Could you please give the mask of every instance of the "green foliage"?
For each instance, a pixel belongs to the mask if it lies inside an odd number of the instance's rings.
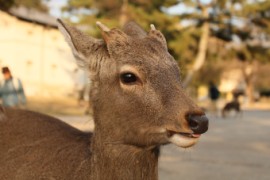
[[[154,24],[166,37],[168,42],[174,41],[175,37],[179,35],[179,31],[177,29],[177,25],[179,22],[179,18],[171,16],[166,14],[162,11],[162,7],[166,7],[177,4],[179,2],[176,0],[153,0],[155,1],[147,0],[132,0],[126,1],[127,9],[125,14],[121,11],[125,3],[123,2],[126,0],[98,0],[100,1],[94,0],[90,1],[86,0],[69,0],[67,6],[63,8],[63,11],[70,12],[74,15],[79,19],[79,24],[89,25],[90,26],[95,24],[95,21],[101,21],[110,27],[120,27],[121,25],[119,20],[121,15],[126,15],[127,19],[136,21],[139,24],[146,30],[150,30],[150,24]],[[82,9],[89,8],[90,6],[93,13],[91,14],[80,16],[78,12]],[[96,27],[92,27],[91,33],[99,36],[99,32]],[[169,50],[177,55],[177,52],[172,49]]]
[[[174,37],[172,39],[168,44],[174,56],[178,61],[178,63],[181,68],[183,74],[186,74],[187,69],[193,62],[198,49],[198,43],[200,35],[200,31],[198,29],[194,28],[187,28],[180,31],[181,32],[178,31],[174,33]]]
[[[69,10],[74,9],[87,8],[91,8],[92,4],[93,6],[93,1],[89,0],[88,1],[82,0],[68,0],[68,6],[66,6],[70,8],[66,10]]]

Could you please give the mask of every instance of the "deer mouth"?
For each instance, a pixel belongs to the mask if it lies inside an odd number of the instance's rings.
[[[184,148],[186,148],[190,147],[194,145],[198,142],[200,135],[201,134],[197,134],[182,132],[177,132],[169,130],[167,130],[167,134],[169,141],[177,146]]]

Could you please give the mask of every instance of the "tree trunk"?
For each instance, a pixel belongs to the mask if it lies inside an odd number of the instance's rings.
[[[127,22],[129,18],[128,17],[128,0],[123,0],[123,2],[120,12],[119,22],[121,27],[123,27]]]
[[[196,56],[195,61],[192,67],[188,72],[188,73],[183,82],[183,86],[186,88],[191,81],[195,72],[199,70],[203,65],[205,61],[207,51],[209,35],[209,22],[207,21],[209,16],[208,10],[209,9],[205,7],[201,7],[202,11],[202,16],[205,21],[202,27],[202,33],[199,44],[198,52]]]
[[[256,75],[258,68],[258,62],[257,64],[256,60],[252,60],[254,61],[250,64],[246,65],[245,69],[244,70],[244,74],[246,85],[247,85],[246,90],[246,94],[248,98],[248,102],[250,103],[254,103],[255,102],[254,91],[254,84],[256,76]]]
[[[254,84],[252,80],[254,78],[251,77],[250,81],[247,82],[246,95],[247,93],[248,100],[250,104],[254,103],[255,102],[254,93]]]

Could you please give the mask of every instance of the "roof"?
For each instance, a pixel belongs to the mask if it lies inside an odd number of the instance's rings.
[[[30,22],[38,23],[39,24],[46,26],[51,26],[49,27],[57,28],[57,23],[56,18],[46,13],[38,11],[34,9],[31,9],[21,6],[17,7],[14,7],[9,10],[9,13],[14,16],[15,16],[20,19]]]

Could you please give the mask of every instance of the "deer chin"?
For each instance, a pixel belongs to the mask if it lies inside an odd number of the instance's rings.
[[[169,141],[177,146],[184,148],[188,148],[194,145],[198,142],[200,135],[200,134],[181,133],[177,133],[175,132],[169,136]]]

